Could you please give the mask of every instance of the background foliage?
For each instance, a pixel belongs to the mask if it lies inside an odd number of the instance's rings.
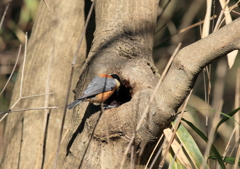
[[[218,122],[213,120],[217,112],[219,119],[224,116],[219,112],[227,113],[237,108],[236,103],[236,99],[240,100],[239,95],[236,84],[238,78],[240,82],[240,71],[237,72],[240,66],[240,60],[239,53],[232,68],[228,70],[227,60],[227,56],[215,62],[199,75],[195,85],[194,90],[187,107],[184,117],[200,130],[208,135],[212,125],[216,126]],[[204,20],[207,4],[203,1],[196,0],[192,1],[188,0],[180,1],[175,0],[169,1],[165,0],[160,2],[159,7],[159,15],[155,33],[153,58],[160,74],[162,72],[178,43],[182,43],[181,48],[201,39],[202,24],[198,24],[192,28],[189,27]],[[7,81],[15,63],[19,46],[20,44],[24,44],[24,35],[27,31],[30,38],[31,32],[38,6],[40,0],[15,0],[11,2],[7,0],[0,1],[0,18],[2,22],[0,29],[0,90],[2,90]],[[218,130],[214,143],[220,154],[222,155],[231,135],[234,127],[237,124],[233,118],[223,123]],[[17,67],[13,76],[6,88],[0,96],[0,112],[7,110],[9,106],[15,79],[17,75],[19,66],[22,63],[23,51],[18,62]],[[212,16],[216,15],[217,17],[211,21],[210,30],[212,31],[222,10],[219,1],[213,1],[212,8]],[[203,153],[206,147],[204,140],[190,128],[186,125],[192,135]],[[229,146],[233,152],[233,158],[236,153],[236,143],[240,143],[237,137],[231,141]],[[233,19],[239,17],[240,13],[239,6],[236,6],[230,14]],[[4,129],[4,121],[0,123],[0,144],[3,145],[2,141],[2,137]],[[233,0],[227,5],[230,7],[238,2]],[[208,121],[208,125],[206,128],[206,118]],[[2,146],[0,146],[0,153]],[[6,15],[4,14],[6,10]]]

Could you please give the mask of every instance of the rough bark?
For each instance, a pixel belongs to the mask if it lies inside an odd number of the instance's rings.
[[[83,103],[76,108],[74,126],[69,137],[68,154],[63,168],[118,168],[120,167],[124,152],[135,129],[137,122],[141,115],[148,101],[148,97],[156,84],[158,75],[152,61],[152,55],[153,37],[157,13],[158,0],[154,0],[146,1],[142,0],[134,1],[122,0],[124,1],[107,0],[109,1],[96,1],[95,7],[96,17],[96,30],[94,34],[94,40],[87,60],[79,81],[75,90],[77,97],[96,74],[105,73],[116,73],[124,80],[130,83],[132,99],[128,102],[115,109],[106,110],[100,117],[100,112],[96,110],[90,104],[87,109],[88,103]],[[148,132],[150,130],[145,130],[140,133],[139,132],[135,143],[139,145],[141,137],[150,138],[147,140],[153,140],[152,134]],[[125,167],[129,166],[129,159],[126,160]]]
[[[47,1],[51,9],[50,10],[42,0],[40,4],[32,34],[29,42],[26,59],[26,63],[24,75],[22,96],[27,96],[46,93],[46,85],[48,77],[48,66],[50,61],[52,62],[50,67],[49,82],[49,92],[54,94],[49,96],[49,101],[48,106],[57,106],[59,109],[52,109],[49,116],[45,147],[43,151],[44,124],[46,121],[46,115],[49,111],[39,110],[11,113],[7,117],[4,140],[5,146],[5,153],[0,168],[4,168],[8,169],[12,168],[41,168],[42,163],[46,164],[52,154],[57,146],[62,118],[63,111],[65,107],[66,98],[70,75],[71,68],[71,64],[84,24],[84,1],[74,0],[70,2],[66,1],[52,1]],[[13,109],[14,110],[29,108],[45,107],[46,96],[34,97],[21,100]],[[78,53],[77,64],[75,71],[75,77],[73,83],[76,83],[79,68],[86,56],[86,52],[85,42],[83,42],[80,52]],[[11,103],[12,106],[19,97],[21,71],[19,74],[14,90]],[[68,112],[65,123],[64,132],[69,125],[72,118],[72,112]],[[64,155],[66,154],[64,149],[60,156],[59,165],[62,165]],[[54,159],[49,165],[53,168]]]
[[[131,100],[116,109],[105,110],[102,114],[86,103],[84,103],[75,109],[76,117],[75,125],[71,130],[72,135],[69,137],[68,154],[63,168],[119,168],[124,157],[124,152],[134,134],[135,134],[134,147],[134,157],[136,161],[131,162],[131,151],[129,151],[123,168],[127,168],[133,163],[137,164],[136,168],[141,168],[145,165],[154,142],[158,137],[162,131],[171,121],[177,110],[193,87],[196,78],[202,68],[216,59],[240,47],[240,18],[209,36],[181,50],[174,60],[170,69],[154,97],[154,101],[149,104],[149,99],[152,95],[158,80],[156,72],[151,60],[152,32],[151,25],[154,25],[156,16],[154,14],[156,1],[148,1],[149,4],[138,2],[138,10],[143,13],[137,13],[135,8],[128,8],[125,1],[96,1],[96,16],[97,21],[95,37],[85,68],[81,74],[76,90],[76,95],[79,96],[86,85],[96,74],[103,73],[117,73],[131,88]],[[148,103],[150,107],[139,131],[135,133],[136,126],[140,119]],[[114,6],[118,6],[120,11],[113,15]],[[144,22],[146,18],[149,22]],[[139,152],[143,152],[140,157]],[[124,5],[124,9],[120,8]]]
[[[194,85],[194,81],[203,67],[219,57],[235,49],[239,49],[240,18],[210,36],[183,49],[179,52],[162,84],[159,88],[151,104],[149,100],[158,81],[158,73],[153,65],[152,56],[153,35],[157,13],[157,0],[124,0],[120,1],[112,0],[98,0],[96,4],[96,30],[92,47],[81,73],[75,72],[80,78],[75,91],[77,98],[94,76],[101,73],[117,73],[123,81],[131,96],[131,100],[116,108],[105,110],[102,114],[100,110],[89,103],[82,103],[74,110],[74,120],[71,125],[68,137],[62,144],[63,151],[61,155],[67,155],[64,161],[62,156],[59,161],[59,167],[64,163],[63,168],[120,168],[124,153],[133,135],[136,135],[133,144],[127,155],[123,168],[129,168],[132,162],[137,164],[136,168],[143,168],[156,140],[162,131],[170,122],[176,111]],[[53,59],[50,91],[57,94],[50,97],[50,105],[59,106],[59,110],[52,110],[49,123],[45,161],[47,161],[56,146],[63,109],[65,100],[71,60],[82,26],[80,18],[83,14],[81,1],[76,0],[70,3],[71,7],[66,6],[65,2],[58,2],[52,5],[54,12],[48,11],[46,6],[40,5],[40,13],[44,14],[37,19],[30,43],[24,83],[24,96],[39,93],[45,93],[46,72],[47,66],[46,56],[54,55]],[[42,111],[36,112],[34,111],[9,115],[6,131],[6,142],[8,142],[3,168],[15,168],[19,164],[21,169],[25,166],[39,168],[41,161],[41,150],[44,115]],[[27,108],[45,104],[42,98],[35,98],[30,100],[22,101],[21,105]],[[148,103],[150,107],[139,131],[135,132],[136,127]],[[16,86],[13,101],[17,99],[18,90]],[[49,47],[49,43],[54,44],[54,47]],[[130,162],[132,154],[134,161]],[[69,110],[69,119],[72,114]],[[30,73],[34,70],[35,74]],[[19,78],[17,85],[19,87]],[[23,136],[23,142],[20,141]],[[64,125],[68,126],[69,122]]]

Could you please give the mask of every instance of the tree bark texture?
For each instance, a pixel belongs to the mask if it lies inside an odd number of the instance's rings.
[[[28,46],[26,60],[23,82],[22,96],[29,96],[38,94],[53,93],[53,95],[49,95],[22,99],[12,110],[41,107],[55,106],[59,109],[45,110],[37,110],[13,113],[8,115],[5,130],[5,151],[3,160],[0,166],[0,168],[10,169],[23,168],[39,168],[44,167],[57,147],[61,123],[66,102],[67,91],[70,77],[71,65],[84,24],[84,1],[74,0],[70,2],[66,1],[61,1],[47,0],[50,10],[43,1],[41,1],[34,26]],[[77,82],[77,74],[79,74],[80,67],[86,56],[86,46],[84,40],[77,59],[73,84]],[[19,74],[14,90],[12,98],[11,105],[15,103],[19,97],[21,71]],[[72,113],[70,110],[66,117],[64,133],[72,120]],[[60,152],[59,165],[61,167],[66,150]],[[45,144],[44,142],[44,127],[46,123],[48,124],[46,134]],[[48,168],[53,168],[53,164],[54,160],[52,160]],[[47,85],[50,91],[45,90]],[[50,119],[46,120],[48,115]],[[50,61],[50,69],[48,69]],[[49,85],[47,83],[49,77]]]
[[[80,75],[75,92],[77,97],[81,94],[93,77],[102,73],[114,73],[119,75],[125,88],[129,90],[125,97],[131,96],[131,100],[116,108],[109,109],[102,112],[96,107],[85,102],[75,108],[72,122],[69,128],[69,134],[63,143],[58,166],[64,168],[104,168],[108,169],[120,168],[124,158],[126,157],[123,168],[128,168],[135,163],[137,168],[144,168],[149,156],[156,141],[164,128],[169,125],[177,110],[193,87],[198,74],[207,64],[229,52],[240,47],[240,18],[209,36],[181,50],[175,58],[169,71],[154,97],[153,101],[149,102],[160,76],[153,65],[152,56],[153,36],[157,14],[158,0],[123,0],[119,1],[113,0],[96,0],[95,4],[96,20],[96,29],[92,46],[81,72],[75,72],[76,77]],[[49,105],[59,107],[59,109],[51,111],[47,134],[46,151],[44,156],[45,162],[49,159],[51,154],[56,147],[61,119],[64,107],[70,70],[70,63],[81,32],[83,16],[82,2],[75,0],[71,2],[60,2],[56,3],[49,1],[53,11],[48,10],[42,2],[29,45],[25,71],[23,96],[39,93],[45,93],[47,67],[49,58],[53,55],[53,62],[51,67],[50,90],[56,95],[50,96]],[[6,148],[6,154],[2,166],[6,168],[16,168],[17,164],[21,168],[32,166],[41,167],[42,157],[42,148],[44,115],[43,111],[32,111],[18,114],[10,114],[7,121],[6,134],[5,140],[8,144]],[[22,100],[21,107],[37,107],[44,104],[44,98],[33,98],[29,100]],[[148,104],[150,106],[138,132],[135,130]],[[19,78],[14,92],[13,103],[18,97],[20,82]],[[132,139],[133,143],[125,156],[125,151]],[[69,115],[65,126],[68,127],[71,111],[68,111]]]
[[[129,2],[121,1],[96,1],[96,29],[95,36],[92,47],[76,89],[76,95],[79,96],[85,87],[96,74],[105,73],[117,73],[125,83],[126,86],[130,87],[131,100],[116,109],[105,110],[102,114],[86,103],[82,103],[75,110],[76,119],[69,138],[69,143],[67,148],[68,154],[63,168],[120,168],[122,160],[125,156],[124,152],[134,135],[133,147],[129,149],[123,168],[128,168],[132,163],[136,163],[136,168],[143,168],[148,158],[154,144],[164,128],[168,126],[180,105],[181,105],[192,88],[199,72],[207,65],[216,59],[240,47],[240,30],[238,29],[240,25],[240,19],[239,19],[201,40],[182,49],[175,58],[165,78],[154,97],[153,102],[149,102],[149,99],[152,95],[158,81],[158,74],[154,67],[151,59],[153,30],[156,18],[156,9],[157,1],[139,1],[135,6],[133,1]],[[148,104],[151,104],[139,130],[136,132],[136,127]],[[129,3],[133,3],[129,9],[128,5]]]
[[[115,109],[106,110],[102,114],[87,103],[82,103],[76,108],[74,113],[76,121],[74,123],[69,136],[69,143],[67,147],[68,154],[63,168],[120,168],[124,152],[134,132],[137,123],[142,114],[157,80],[158,74],[152,60],[152,51],[154,30],[157,17],[158,0],[152,0],[147,1],[141,0],[136,1],[132,0],[115,1],[115,0],[106,1],[102,0],[95,2],[96,22],[96,29],[92,46],[75,91],[78,97],[95,75],[103,73],[109,74],[112,73],[118,74],[131,88],[131,101],[126,103]],[[136,145],[140,146],[141,139],[146,137],[146,140],[153,140],[157,137],[152,135],[147,128],[138,133],[136,139]],[[125,163],[124,168],[128,167],[131,164],[128,158]],[[154,113],[156,108],[155,106],[150,110]],[[141,161],[141,166],[145,163]]]

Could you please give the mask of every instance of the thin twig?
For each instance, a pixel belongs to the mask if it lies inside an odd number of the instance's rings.
[[[165,148],[165,152],[161,161],[159,165],[159,168],[162,168],[165,162],[166,157],[172,143],[175,137],[177,130],[178,126],[180,125],[181,121],[182,118],[187,104],[190,97],[192,93],[193,90],[193,88],[190,92],[183,105],[183,107],[179,118],[175,125],[173,133],[170,140],[169,141],[169,142],[166,149]]]
[[[53,158],[57,150],[56,148],[53,153],[51,155],[49,159],[44,168],[45,169],[49,168],[48,167],[48,166]],[[64,134],[61,141],[60,146],[67,135],[70,129],[70,127],[69,127]]]
[[[182,29],[174,34],[173,34],[169,37],[166,38],[162,40],[153,46],[156,47],[160,44],[171,38],[172,36],[183,33],[183,32],[188,31],[188,30],[200,25],[204,23],[204,21],[200,21],[196,23],[187,27]],[[211,17],[210,20],[214,19],[218,16],[216,15],[215,15]]]
[[[159,139],[152,152],[151,153],[151,154],[145,166],[145,169],[147,169],[148,164],[149,164],[151,159],[155,152],[157,148],[160,143],[160,142],[164,136],[164,134],[162,133],[160,138]],[[152,164],[155,163],[154,159],[152,163]],[[160,147],[159,150],[161,149]]]
[[[207,77],[207,81],[204,73],[206,72],[203,72],[204,82],[204,89],[205,93],[204,91],[205,102],[207,107],[206,108],[206,118],[205,122],[206,130],[206,134],[208,137],[208,124],[209,116],[208,118],[209,104],[210,98],[211,88],[210,73],[209,68],[211,71],[211,66],[210,64],[208,69],[207,65],[204,69],[206,71]],[[208,84],[206,87],[206,83],[208,82]]]
[[[153,151],[152,151],[150,156],[145,166],[145,169],[147,169],[147,167],[152,157],[155,152],[155,151],[158,146],[164,135],[162,134],[154,148]]]
[[[131,146],[131,156],[130,165],[130,169],[134,169],[135,167],[135,147],[134,142]]]
[[[22,97],[22,93],[23,83],[24,75],[25,65],[27,53],[27,48],[28,40],[27,42],[28,38],[27,37],[28,33],[26,31],[25,38],[25,43],[24,56],[23,63],[22,74],[20,84],[20,99]]]
[[[229,157],[231,157],[236,147],[237,148],[239,145],[239,141],[240,137],[239,136],[238,140],[234,145],[232,150],[229,154]]]
[[[236,126],[232,132],[227,144],[223,154],[223,158],[222,159],[224,160],[230,147],[229,146],[232,138],[236,130]],[[219,164],[218,169],[220,168],[220,166]]]
[[[223,9],[222,9],[216,24],[213,32],[214,32],[219,29],[223,21],[225,20],[226,16],[225,17],[222,21],[221,20],[222,17],[224,13],[225,8],[226,9],[229,2],[229,0],[228,0],[225,5]],[[221,23],[219,22],[221,21]],[[230,12],[229,13],[230,15]]]
[[[172,161],[169,165],[169,167],[170,169],[173,168],[173,164],[174,164],[180,151],[182,150],[183,146],[182,142],[180,145],[180,146],[176,152],[177,153],[173,153],[175,154]]]
[[[4,11],[4,13],[1,19],[0,26],[0,31],[2,26],[2,25],[6,15],[7,11],[9,7],[9,4],[11,3],[8,3]]]
[[[58,109],[58,107],[54,106],[50,107],[40,107],[32,108],[22,109],[14,110],[10,110],[6,112],[0,112],[0,114],[4,114],[6,113],[10,114],[8,113],[19,112],[23,111],[36,110],[49,109]]]
[[[18,99],[10,109],[11,109],[21,100],[22,96],[22,84],[24,72],[25,63],[26,57],[27,42],[27,34],[26,32],[25,41],[25,47],[24,56],[23,63],[22,74],[20,84],[20,95]],[[2,117],[4,118],[1,118],[0,122],[6,117],[7,117],[9,113],[7,113]]]
[[[234,168],[235,169],[237,169],[238,168],[238,164],[240,156],[240,145],[238,142],[237,154],[235,159]]]
[[[235,8],[233,7],[238,7],[238,5],[240,2],[240,0],[239,1],[235,3],[232,7],[228,8],[231,10],[229,10],[229,14],[228,14],[229,16],[231,11],[232,13],[232,10]],[[219,29],[222,24],[225,19],[226,21],[226,16],[220,21],[222,22],[218,25],[215,26],[219,26],[216,28],[216,30]],[[221,12],[222,13],[224,13],[225,7],[226,9],[228,2],[229,4],[229,0],[228,0],[226,4],[225,5],[224,11],[223,9]]]
[[[240,13],[234,10],[232,10],[232,12],[238,15],[240,15]]]
[[[16,106],[16,105],[21,99],[25,99],[33,97],[39,97],[40,96],[51,95],[55,93],[48,93],[46,94],[38,94],[27,96],[17,98],[19,99],[9,108],[12,109]]]
[[[0,120],[0,124],[4,118],[7,117],[8,113],[6,113]],[[1,114],[1,113],[0,112],[0,114]]]
[[[8,79],[0,94],[1,95],[7,86],[14,72],[17,65],[18,61],[21,51],[22,45],[20,45],[19,48],[17,58],[15,62],[15,64]]]
[[[125,150],[123,158],[121,164],[120,169],[125,169],[123,168],[124,166],[125,160],[128,152],[130,148],[133,143],[135,138],[135,134],[134,134],[131,139],[126,149]]]
[[[179,32],[179,34],[184,32],[195,27],[200,25],[204,23],[204,21],[200,21],[196,23],[185,28],[184,28],[177,32],[177,35]],[[210,20],[214,19],[218,16],[216,15],[215,15],[211,17]]]
[[[65,105],[63,115],[61,124],[59,137],[58,142],[56,154],[55,159],[54,165],[54,169],[58,168],[57,167],[58,156],[59,154],[61,141],[62,139],[63,129],[64,127],[66,114],[67,110],[67,106],[69,98],[70,92],[69,92],[71,88],[72,82],[72,80],[71,80],[73,76],[74,68],[73,66],[70,73],[70,82],[68,86],[66,99],[65,101]]]
[[[160,155],[160,153],[161,153],[163,149],[165,144],[166,144],[167,140],[166,138],[165,138],[163,143],[159,149],[158,150],[149,168],[150,169],[152,169],[155,163]]]
[[[212,144],[214,140],[214,136],[215,136],[214,134],[216,126],[214,127],[213,125],[210,130],[208,138],[208,142],[204,153],[204,157],[205,161],[207,161],[210,151]],[[220,114],[219,113],[215,113],[214,117],[213,120],[214,118],[213,124],[216,124],[217,120],[218,122],[220,118]],[[204,163],[203,166],[203,168],[208,164]]]
[[[42,159],[41,169],[43,168],[45,159],[45,150],[46,146],[47,132],[48,122],[49,120],[50,110],[47,110],[46,108],[45,112],[43,124],[43,130],[42,141],[42,145],[39,145],[42,146]],[[45,91],[47,93],[49,93],[50,89],[48,88],[50,88],[49,84],[50,86],[50,74],[53,57],[54,53],[53,54],[54,50],[54,46],[53,45],[52,55],[51,53],[50,59],[48,65],[47,76]],[[47,107],[49,103],[49,95],[45,95],[45,99],[44,106]],[[39,151],[41,148],[41,146],[40,148]]]
[[[238,68],[237,71],[237,76],[235,76],[239,78],[236,79],[236,83],[235,98],[235,106],[234,104],[235,108],[236,108],[240,107],[240,101],[239,103],[240,99],[240,68]],[[236,127],[235,142],[237,142],[239,137],[240,131],[240,126],[238,124],[234,123],[235,127]],[[236,113],[234,116],[236,121],[240,122],[238,121],[240,121],[239,113]]]
[[[62,138],[63,129],[65,121],[66,114],[67,110],[67,106],[70,94],[70,90],[72,85],[72,81],[74,69],[75,64],[77,56],[79,52],[83,39],[85,35],[86,29],[88,24],[93,10],[94,5],[94,1],[91,6],[90,10],[88,14],[86,22],[83,30],[75,53],[73,59],[71,71],[70,73],[69,84],[68,88],[67,93],[64,111],[63,114],[62,121],[60,129],[60,132],[59,136],[58,143],[56,151],[54,166],[54,169],[58,168],[57,167],[58,156],[59,154],[60,149],[60,145]]]
[[[45,3],[49,10],[51,10],[51,9],[46,0],[43,0],[44,4]]]
[[[74,55],[74,59],[73,60],[72,65],[75,65],[76,59],[78,54],[83,40],[85,35],[86,31],[90,18],[92,14],[92,12],[94,8],[94,1],[91,6],[87,17],[86,22],[84,26],[84,28],[80,37],[79,43],[78,44],[77,49]]]
[[[27,96],[21,97],[21,99],[31,98],[32,97],[37,97],[42,96],[51,95],[55,93],[47,93],[45,94],[38,94]]]
[[[164,70],[162,75],[159,80],[157,86],[156,84],[155,90],[154,90],[152,95],[149,101],[149,103],[146,108],[144,112],[141,117],[140,121],[139,121],[137,126],[136,129],[136,133],[140,128],[142,123],[149,109],[150,105],[150,104],[153,100],[156,93],[160,85],[165,77],[166,74],[169,69],[171,64],[172,64],[172,62],[179,50],[181,45],[181,43],[179,43],[170,59],[167,65]]]
[[[154,96],[158,89],[167,72],[168,71],[171,64],[173,60],[180,48],[181,44],[182,43],[179,43],[170,59],[167,65],[164,70],[162,75],[158,82],[158,84],[157,84],[149,101],[149,103],[146,107],[144,112],[141,117],[140,121],[139,121],[137,126],[135,130],[135,132],[132,137],[124,153],[123,159],[121,164],[121,168],[122,168],[126,158],[127,153],[129,150],[133,141],[135,138],[135,133],[140,129],[142,122],[144,119],[149,109],[149,106],[150,104],[153,100]]]

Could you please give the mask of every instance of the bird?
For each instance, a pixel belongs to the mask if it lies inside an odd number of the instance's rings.
[[[68,107],[66,108],[71,109],[75,107],[80,103],[84,101],[87,101],[94,104],[95,105],[99,105],[104,102],[111,97],[114,93],[119,91],[121,84],[121,82],[119,76],[115,74],[100,74],[96,76],[93,79],[89,84],[86,89],[81,96],[71,103],[66,106]]]

